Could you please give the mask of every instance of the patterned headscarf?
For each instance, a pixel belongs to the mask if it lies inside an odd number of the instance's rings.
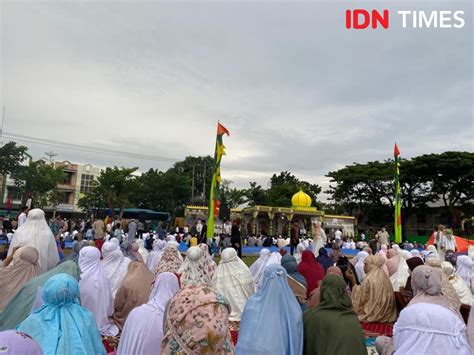
[[[157,264],[154,273],[157,274],[162,272],[166,272],[177,273],[181,266],[182,262],[181,258],[179,256],[179,251],[175,247],[171,246],[167,246],[164,251],[160,260]]]
[[[192,284],[199,284],[203,283],[210,284],[211,280],[207,274],[204,265],[203,260],[205,256],[201,248],[194,246],[195,247],[190,247],[187,251],[185,260],[182,264],[178,272],[181,275],[180,280],[182,285],[185,286]]]
[[[214,261],[209,253],[209,248],[207,244],[202,243],[197,246],[204,252],[204,257],[202,258],[202,262],[204,269],[206,273],[209,277],[211,280],[213,276],[216,268],[217,268],[215,261]]]
[[[181,354],[214,354],[218,355],[234,353],[229,327],[229,321],[230,307],[228,301],[212,287],[205,285],[190,285],[182,289],[174,296],[170,302],[166,312],[164,330],[165,332],[161,348],[161,353],[174,355]]]

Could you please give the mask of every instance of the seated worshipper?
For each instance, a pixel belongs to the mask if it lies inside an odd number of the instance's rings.
[[[303,275],[306,281],[307,289],[307,298],[309,298],[311,293],[315,290],[318,286],[319,281],[323,279],[325,275],[324,269],[320,264],[316,262],[316,258],[312,252],[306,249],[302,254],[302,261],[298,265],[297,269],[300,274]]]
[[[335,242],[333,242],[331,247],[332,249],[332,250],[329,256],[330,256],[333,262],[333,264],[337,263],[337,262],[342,255],[343,257],[343,254],[340,249],[339,245]]]
[[[422,259],[423,259],[423,257],[418,249],[412,249],[411,251],[410,249],[410,254],[411,252],[412,257],[418,257]]]
[[[461,317],[460,311],[461,303],[458,295],[456,291],[450,282],[448,278],[442,270],[441,265],[441,260],[432,256],[427,258],[425,264],[434,268],[440,271],[442,280],[442,293],[446,299],[452,310],[456,313]]]
[[[161,345],[161,354],[211,354],[216,355],[233,354],[234,350],[229,329],[229,321],[230,307],[225,297],[208,285],[192,285],[182,288],[171,300],[165,310],[164,325],[164,336]]]
[[[139,244],[138,244],[134,242],[134,243],[131,244],[129,248],[130,248],[130,256],[129,256],[132,261],[137,261],[143,263],[144,263],[144,261],[142,255],[139,251],[140,247]]]
[[[25,355],[44,355],[43,351],[38,343],[32,338],[27,334],[13,330],[8,330],[0,332],[0,350],[2,355],[14,355],[18,354]]]
[[[206,284],[210,284],[211,279],[204,268],[203,260],[204,258],[204,254],[201,248],[197,247],[192,247],[187,250],[185,259],[180,268],[178,272],[180,275],[180,281],[182,286],[186,286],[192,284],[198,284],[202,283]]]
[[[238,256],[237,251],[231,247],[223,250],[221,256],[221,260],[214,274],[212,282],[215,289],[229,301],[231,309],[229,316],[230,328],[233,335],[238,333],[242,313],[247,300],[254,294],[255,290],[254,282],[248,267]]]
[[[167,238],[167,246],[175,246],[173,247],[177,248],[179,247],[179,243],[176,240],[176,239],[175,235],[168,235]]]
[[[169,272],[177,274],[182,264],[182,261],[180,257],[179,251],[173,246],[166,246],[164,250],[160,260],[157,264],[155,268],[154,273],[156,275],[162,272]]]
[[[353,284],[351,296],[354,310],[358,316],[359,320],[363,322],[374,322],[387,323],[394,322],[396,318],[396,305],[392,286],[389,278],[384,272],[382,268],[385,263],[385,259],[381,256],[377,255],[374,256],[370,255],[365,260],[365,278],[361,285],[357,285],[355,277],[352,272],[348,272],[350,279]]]
[[[146,303],[149,299],[152,284],[154,276],[142,262],[134,261],[129,264],[128,271],[117,292],[115,297],[113,318],[116,324],[122,329],[128,316],[133,309]]]
[[[411,286],[411,274],[415,268],[419,266],[424,265],[423,259],[417,256],[415,256],[406,260],[409,269],[409,273],[410,275],[407,280],[406,284],[403,290],[401,289],[400,288],[400,292],[404,292],[407,296],[412,296],[413,292]]]
[[[322,282],[324,279],[319,282],[319,286],[312,293],[308,301],[308,304],[310,308],[315,308],[320,302],[320,286]],[[327,271],[327,275],[333,274],[339,276],[344,279],[343,274],[340,268],[336,266],[331,266]],[[350,290],[346,283],[346,291],[350,296]]]
[[[387,255],[387,259],[385,262],[388,270],[391,283],[394,291],[399,291],[400,287],[404,287],[409,276],[409,269],[405,259],[401,254],[401,250],[398,245],[394,245],[393,249],[388,250]]]
[[[37,250],[32,247],[25,246],[18,249],[13,253],[13,260],[7,267],[0,267],[0,312],[5,308],[8,303],[26,283],[41,273],[41,269],[38,263],[38,259],[39,255]]]
[[[472,259],[467,255],[461,255],[457,257],[456,266],[456,275],[460,276],[464,281],[469,289],[470,289],[472,294],[474,294],[474,263]]]
[[[79,270],[77,264],[71,261],[66,261],[47,272],[33,278],[24,284],[16,294],[8,303],[0,314],[0,330],[14,329],[25,319],[26,319],[33,309],[35,301],[38,297],[41,305],[41,300],[42,288],[49,278],[60,273],[65,273],[70,275],[76,279],[79,279]]]
[[[255,284],[255,288],[256,292],[259,290],[263,283],[263,278],[265,266],[269,265],[270,261],[274,262],[274,259],[272,258],[272,254],[270,250],[265,248],[260,250],[259,258],[249,267],[253,279]]]
[[[303,311],[304,311],[308,308],[307,299],[306,281],[303,275],[300,274],[297,270],[298,265],[294,256],[288,255],[282,256],[281,265],[287,272],[288,276],[288,283],[294,294]]]
[[[298,265],[301,261],[301,257],[303,252],[306,248],[304,244],[300,242],[297,246],[296,249],[296,250],[293,256],[295,257],[297,263]]]
[[[71,251],[63,261],[70,260],[75,261],[73,262],[78,263],[79,255],[80,250],[84,247],[89,245],[88,241],[84,240],[85,241],[80,240],[82,241],[74,241],[72,244]]]
[[[236,355],[273,354],[280,354],[293,355],[302,354],[303,346],[303,332],[302,311],[287,281],[287,274],[284,268],[279,265],[272,265],[266,266],[262,288],[248,300],[245,306],[240,325],[239,337],[236,349]]]
[[[455,270],[453,266],[450,262],[444,261],[441,266],[442,270],[455,290],[462,304],[472,305],[473,298],[471,292],[467,286],[464,280],[459,276],[455,274]]]
[[[107,336],[114,336],[118,334],[119,330],[109,319],[113,314],[114,310],[113,305],[113,297],[109,283],[102,266],[100,259],[100,252],[96,247],[88,246],[81,249],[79,256],[79,267],[81,271],[79,284],[80,288],[80,295],[81,305],[89,310],[94,314],[100,333]]]
[[[157,239],[153,241],[153,248],[149,255],[148,259],[147,260],[147,264],[146,264],[150,271],[154,272],[155,269],[157,264],[161,258],[162,255],[166,246],[166,242],[165,241],[160,239]]]
[[[342,277],[334,274],[328,274],[323,280],[320,289],[320,301],[317,307],[311,309],[304,313],[303,317],[304,327],[304,349],[303,354],[317,355],[334,354],[340,355],[367,354],[367,350],[365,344],[365,337],[357,317],[352,308],[351,300],[346,291],[346,284]]]
[[[365,277],[364,265],[365,261],[365,259],[370,255],[366,251],[362,251],[357,254],[357,262],[355,265],[356,276],[357,276],[359,282],[362,283]]]
[[[202,243],[197,246],[203,251],[203,257],[202,261],[204,269],[210,280],[212,280],[215,270],[217,266],[211,255],[209,251],[209,248],[207,244]]]
[[[169,300],[178,292],[180,288],[177,276],[168,272],[164,272],[159,274],[151,291],[148,303],[142,305],[133,309],[128,316],[123,329],[117,351],[117,355],[125,355],[138,354],[142,355],[153,354],[159,355],[163,336],[163,323],[166,306]]]
[[[41,268],[41,272],[47,272],[56,266],[60,261],[56,242],[53,234],[45,219],[44,211],[40,209],[33,209],[29,211],[25,224],[24,222],[15,232],[8,251],[8,256],[12,255],[13,252],[17,246],[29,246],[35,248],[39,254],[38,263]]]
[[[415,296],[402,311],[394,327],[393,342],[385,337],[377,337],[376,346],[379,354],[425,354],[448,354],[465,355],[473,353],[467,339],[466,327],[463,321],[452,311],[442,294],[441,272],[437,269],[424,265],[416,268],[412,274],[412,287]]]
[[[74,355],[89,354],[105,354],[106,352],[102,342],[100,333],[97,327],[94,316],[90,311],[79,305],[78,299],[79,293],[78,281],[66,274],[59,274],[52,277],[45,283],[42,294],[43,306],[35,311],[18,326],[17,330],[31,336],[41,347],[45,355],[62,354]]]
[[[434,245],[428,245],[426,249],[427,255],[425,257],[425,261],[429,256],[434,257],[439,259],[440,257],[438,251]]]
[[[357,285],[361,285],[357,277],[356,271],[354,266],[349,260],[346,256],[342,255],[343,256],[340,256],[336,264],[336,266],[340,269],[341,269],[344,280],[345,280],[348,287],[349,293],[352,288],[352,282],[346,275],[347,270],[351,270],[355,277]]]
[[[120,249],[115,243],[111,242],[105,242],[102,247],[102,253],[103,259],[101,261],[104,273],[108,280],[112,293],[113,297],[115,297],[117,291],[126,275],[128,271],[128,266],[131,262],[131,260],[125,257]]]
[[[146,249],[144,244],[144,240],[140,239],[138,239],[134,242],[139,246],[138,251],[140,254],[144,263],[146,264],[149,254],[148,250]]]
[[[327,250],[324,248],[320,248],[318,252],[320,254],[316,257],[316,261],[323,267],[326,274],[328,268],[334,265],[333,259],[329,257],[328,254]]]

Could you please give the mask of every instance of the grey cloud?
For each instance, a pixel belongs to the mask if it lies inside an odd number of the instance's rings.
[[[429,30],[347,31],[344,26],[344,9],[358,6],[344,2],[261,3],[241,2],[178,3],[164,2],[6,3],[2,5],[2,96],[7,112],[5,131],[88,145],[181,159],[188,155],[213,154],[216,121],[220,119],[231,131],[231,136],[225,138],[228,156],[224,158],[222,174],[244,187],[250,179],[266,185],[270,173],[289,170],[314,182],[326,184],[325,174],[346,164],[390,157],[394,140],[398,142],[405,157],[451,149],[473,150],[472,91],[472,8],[468,2],[426,2],[422,5],[406,1],[386,3],[392,9],[408,8],[417,9],[463,8],[467,24],[462,30]],[[114,165],[167,168],[169,163],[143,161],[51,148],[61,154],[59,158],[102,165]],[[31,145],[34,156],[39,158],[49,147]]]

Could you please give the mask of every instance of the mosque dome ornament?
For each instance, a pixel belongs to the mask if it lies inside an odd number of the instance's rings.
[[[310,196],[301,189],[300,188],[299,192],[295,193],[291,199],[292,207],[311,207],[312,200]]]

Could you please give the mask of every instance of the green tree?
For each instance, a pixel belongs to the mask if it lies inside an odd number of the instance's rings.
[[[221,202],[222,204],[226,204],[230,208],[235,208],[242,204],[246,202],[245,195],[245,190],[236,188],[230,186],[234,183],[229,180],[223,179],[223,180],[220,186],[221,192],[220,190]]]
[[[474,153],[468,152],[461,152],[449,151],[439,154],[433,154],[423,155],[413,159],[414,163],[426,166],[431,173],[432,193],[442,200],[447,213],[450,218],[449,222],[455,226],[459,226],[461,219],[456,217],[456,207],[466,212],[469,210],[474,199]]]
[[[317,196],[321,191],[321,187],[316,184],[312,184],[306,181],[302,181],[288,171],[283,171],[278,175],[274,174],[270,180],[270,187],[267,191],[267,203],[272,206],[291,206],[291,199],[293,195],[301,189],[303,189],[312,199],[312,205],[315,205]]]
[[[11,174],[15,172],[18,168],[23,160],[27,157],[27,147],[23,146],[18,146],[15,142],[11,141],[0,147],[0,175]]]
[[[246,199],[246,201],[250,206],[261,205],[267,205],[267,191],[255,182],[249,182],[250,187],[244,191],[244,195]]]
[[[134,179],[136,178],[134,174],[138,168],[119,168],[115,166],[113,168],[109,167],[102,171],[98,177],[90,196],[87,195],[81,199],[81,206],[92,201],[104,201],[112,214],[112,218],[115,218],[115,207],[119,207],[119,218],[122,218],[123,211],[132,196],[133,196],[136,185]]]
[[[64,173],[61,167],[55,168],[42,160],[41,160],[31,162],[29,166],[20,166],[16,168],[13,177],[16,185],[19,189],[22,195],[22,203],[24,204],[28,199],[32,199],[32,206],[43,208],[51,204],[56,205],[59,199],[59,194],[57,191],[57,184],[64,180]]]
[[[155,169],[151,169],[137,177],[134,182],[135,186],[134,193],[131,197],[131,201],[134,206],[141,208],[147,208],[159,211],[165,211],[170,212],[173,216],[180,215],[184,212],[184,206],[190,200],[191,194],[191,186],[189,178],[184,174],[179,174],[173,169],[163,172]]]
[[[182,161],[175,163],[173,167],[168,170],[170,171],[187,177],[189,181],[191,189],[193,178],[193,169],[194,171],[194,202],[190,198],[188,202],[208,204],[209,200],[209,191],[211,184],[214,160],[211,156],[197,157],[189,156]]]

